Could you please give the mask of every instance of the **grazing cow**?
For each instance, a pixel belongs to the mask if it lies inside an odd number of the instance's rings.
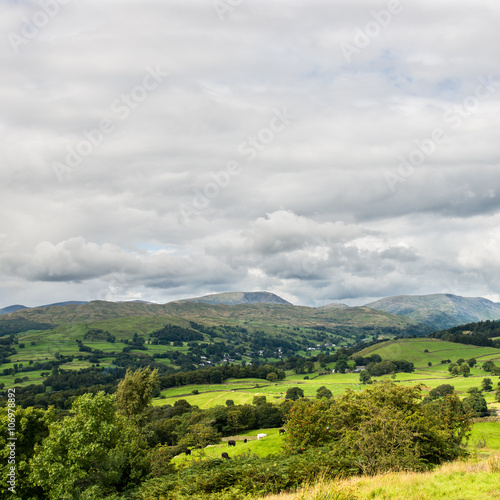
[[[267,434],[261,433],[262,434],[257,434],[257,439],[259,439],[263,438],[267,436]]]
[[[247,443],[247,438],[245,438],[244,441],[244,443]]]
[[[191,450],[189,449],[188,448],[185,452],[186,455],[191,455]]]
[[[236,446],[236,444],[235,440],[229,440],[228,442],[228,446]]]
[[[282,428],[283,429],[279,429],[279,435],[281,435],[286,433],[286,429]]]
[[[222,456],[223,459],[230,459],[230,458],[227,452],[223,452],[221,456]]]

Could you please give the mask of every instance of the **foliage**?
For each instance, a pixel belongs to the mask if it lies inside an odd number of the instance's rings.
[[[138,484],[149,472],[149,466],[145,452],[146,443],[137,436],[137,431],[116,413],[114,397],[101,392],[94,396],[86,394],[78,398],[74,403],[72,409],[74,414],[59,422],[54,422],[49,425],[49,434],[40,445],[35,445],[35,456],[30,460],[31,472],[30,479],[32,484],[42,488],[49,499],[79,499],[85,490],[91,489],[94,495],[102,495]]]
[[[481,394],[479,390],[473,388],[473,389],[468,391],[470,395],[463,400],[463,404],[466,409],[470,412],[474,414],[474,416],[479,417],[488,415],[488,410],[487,403],[485,399]]]
[[[214,459],[191,463],[189,467],[180,469],[177,473],[146,481],[132,498],[140,500],[150,500],[196,498],[196,494],[203,498],[207,498],[211,495],[217,498],[241,498],[235,494],[242,495],[246,494],[261,495],[294,489],[313,480],[322,473],[332,476],[353,474],[360,471],[342,449],[334,446],[316,449],[299,455],[286,456],[280,455],[270,455],[266,457],[245,457],[230,460]],[[222,496],[224,491],[228,491],[229,497]]]
[[[370,374],[367,370],[362,370],[360,373],[359,379],[362,384],[371,384],[372,382]]]
[[[441,397],[443,397],[449,394],[454,394],[454,386],[453,386],[449,384],[442,384],[437,387],[429,391],[429,397],[432,399],[437,399]]]
[[[453,395],[447,395],[444,403],[425,406],[421,405],[421,386],[405,387],[389,382],[375,384],[369,388],[357,393],[349,390],[339,397],[326,402],[322,400],[309,401],[301,400],[295,403],[286,424],[288,431],[285,437],[287,451],[291,453],[334,442],[341,443],[355,458],[356,465],[366,473],[388,470],[412,470],[458,456],[463,453],[462,440],[470,428],[470,416],[464,411],[459,399]]]
[[[128,417],[140,415],[152,400],[153,393],[158,384],[158,373],[156,369],[152,372],[148,366],[147,368],[133,372],[128,368],[124,379],[118,384],[118,388],[116,394],[116,404],[119,412]]]
[[[8,462],[9,450],[7,446],[8,428],[7,408],[0,408],[0,447],[2,451],[0,457],[0,474],[2,478],[0,485],[0,494],[3,498],[22,499],[39,498],[43,492],[41,488],[29,483],[28,476],[30,471],[29,462],[33,456],[35,445],[39,445],[49,432],[49,423],[55,419],[53,410],[46,412],[39,409],[29,408],[25,409],[17,407],[15,411],[15,456],[16,482],[15,495],[8,491],[7,477],[10,466]]]
[[[296,400],[300,398],[304,397],[304,393],[302,389],[298,387],[293,387],[288,389],[287,388],[285,399]]]
[[[321,386],[321,387],[317,389],[316,394],[316,398],[320,399],[323,398],[330,399],[332,396],[333,395],[331,390],[327,389],[325,386]]]

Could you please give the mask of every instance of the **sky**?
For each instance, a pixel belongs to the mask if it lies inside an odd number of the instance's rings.
[[[159,303],[225,291],[270,291],[298,305],[319,306],[336,301],[356,306],[391,295],[442,293],[500,299],[500,194],[499,190],[500,132],[500,5],[497,1],[353,0],[84,0],[0,0],[0,134],[0,307],[16,304],[32,306],[68,300],[145,300]]]

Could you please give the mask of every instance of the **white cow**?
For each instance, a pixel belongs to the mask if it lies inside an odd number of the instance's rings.
[[[262,434],[257,434],[257,439],[259,439],[263,438],[267,436],[267,434],[261,433]]]

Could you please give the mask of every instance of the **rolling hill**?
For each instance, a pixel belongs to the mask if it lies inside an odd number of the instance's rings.
[[[373,309],[407,317],[411,319],[425,324],[436,330],[446,329],[463,324],[487,320],[500,319],[500,304],[484,298],[463,297],[450,294],[433,294],[429,295],[405,295],[389,297],[364,305]]]
[[[0,309],[0,315],[7,314],[20,310],[25,309],[27,309],[27,307],[23,305],[13,305]]]
[[[185,303],[183,302],[205,303],[215,305],[230,305],[253,304],[261,303],[274,304],[279,304],[292,305],[291,303],[272,293],[268,292],[226,292],[222,293],[212,294],[205,296],[180,300],[175,302]]]

